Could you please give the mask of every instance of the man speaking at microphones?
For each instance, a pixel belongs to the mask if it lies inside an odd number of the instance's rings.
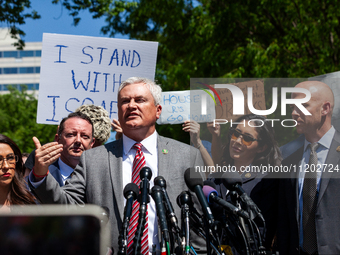
[[[150,187],[152,187],[154,178],[160,175],[168,181],[167,190],[171,201],[175,201],[178,194],[187,189],[183,176],[186,169],[190,167],[203,166],[203,161],[198,150],[180,142],[158,135],[155,128],[155,122],[160,116],[162,109],[161,104],[161,87],[152,81],[145,78],[133,77],[121,83],[118,94],[118,115],[123,131],[123,138],[113,142],[90,150],[83,153],[71,179],[61,188],[48,172],[48,166],[43,162],[39,162],[34,171],[39,178],[35,177],[35,182],[31,182],[32,190],[43,203],[78,204],[90,203],[109,208],[111,227],[111,243],[115,254],[117,253],[119,232],[121,228],[124,209],[124,201],[123,190],[126,184],[131,182],[139,184],[140,180],[139,172],[145,165],[152,170],[152,177],[150,181]],[[141,254],[151,254],[156,248],[156,253],[159,253],[159,237],[155,204],[151,198],[147,208],[146,235],[141,238],[147,241],[147,245],[143,244]],[[196,240],[192,241],[196,251],[200,251],[200,245],[196,245]],[[134,226],[129,226],[129,234],[134,235]],[[175,212],[178,218],[180,217],[180,208],[176,207]],[[130,222],[135,222],[138,215],[132,215]],[[130,242],[128,246],[133,245],[133,236],[129,236]],[[49,153],[59,154],[57,146],[55,150]],[[52,151],[54,146],[50,146]]]

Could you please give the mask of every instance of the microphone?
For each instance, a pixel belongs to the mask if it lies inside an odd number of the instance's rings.
[[[133,245],[134,243],[134,254],[137,255],[141,253],[141,241],[142,237],[145,227],[146,219],[147,205],[149,202],[149,182],[152,176],[152,172],[150,168],[148,167],[143,167],[140,171],[140,180],[141,178],[140,187],[140,194],[138,200],[140,204],[139,211],[139,213],[138,226],[136,230]]]
[[[194,206],[192,200],[191,193],[188,191],[183,191],[177,198],[177,202],[178,206],[182,208],[183,205],[186,204],[189,206],[189,211],[191,218],[198,228],[204,229],[204,223],[201,216]]]
[[[168,229],[166,215],[165,210],[163,204],[163,196],[162,189],[160,186],[156,185],[152,188],[152,198],[154,199],[156,207],[157,214],[159,221],[160,226],[163,238],[167,244],[169,241],[169,231]]]
[[[190,223],[189,213],[191,201],[191,196],[189,192],[188,191],[184,191],[180,193],[180,194],[177,198],[177,202],[178,204],[181,208],[182,223],[184,234],[183,239],[184,237],[183,244],[183,254],[189,254],[190,252],[190,227],[189,223]]]
[[[201,175],[197,172],[196,172],[194,168],[188,168],[185,172],[184,176],[186,184],[191,191],[195,192],[196,195],[201,205],[204,214],[210,227],[214,228],[214,218],[211,210],[204,195],[202,190],[203,182]]]
[[[204,187],[206,185],[211,187],[215,189],[217,188],[215,183],[213,181],[209,180],[205,180],[203,183]]]
[[[249,219],[249,214],[243,210],[229,203],[218,196],[218,192],[213,188],[209,186],[205,185],[204,187],[203,185],[203,192],[206,197],[209,204],[211,204],[214,202],[218,204],[224,208],[229,212],[234,213],[232,214],[237,215],[246,219]]]
[[[127,200],[126,203],[124,211],[124,215],[122,227],[119,238],[119,249],[118,254],[126,254],[127,250],[128,230],[130,219],[132,212],[133,203],[134,201],[137,197],[139,193],[139,189],[137,185],[134,183],[130,183],[125,186],[123,193],[126,200]]]
[[[229,172],[222,175],[222,181],[224,185],[228,190],[235,191],[239,194],[241,199],[251,210],[251,212],[255,214],[255,216],[250,218],[254,219],[257,215],[258,216],[260,217],[262,221],[265,221],[261,213],[261,211],[258,207],[242,188],[242,180],[239,174],[235,172]]]
[[[163,196],[165,204],[166,211],[171,223],[176,231],[177,232],[179,232],[178,221],[175,213],[171,202],[169,198],[168,194],[166,190],[166,181],[163,176],[157,176],[154,180],[154,184],[159,186],[161,189],[163,193]]]

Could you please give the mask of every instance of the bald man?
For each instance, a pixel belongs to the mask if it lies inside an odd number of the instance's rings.
[[[334,105],[334,96],[331,89],[324,83],[316,81],[306,81],[296,85],[297,88],[307,89],[311,94],[311,99],[303,105],[311,115],[305,115],[296,106],[292,104],[292,118],[297,121],[296,131],[300,134],[304,134],[304,144],[294,153],[283,160],[282,164],[297,170],[290,172],[284,179],[280,179],[279,198],[278,245],[280,255],[307,254],[340,254],[340,168],[340,133],[334,129],[331,123],[332,112]],[[306,95],[302,93],[292,93],[292,99],[304,98]]]

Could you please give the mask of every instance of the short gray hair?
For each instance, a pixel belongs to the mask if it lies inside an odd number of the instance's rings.
[[[161,98],[162,88],[157,84],[151,80],[147,78],[137,77],[131,77],[126,80],[122,82],[120,86],[118,92],[118,96],[120,92],[125,86],[138,83],[142,83],[146,85],[152,95],[156,106],[161,104]]]

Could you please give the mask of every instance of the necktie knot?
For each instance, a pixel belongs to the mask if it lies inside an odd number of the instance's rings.
[[[142,144],[140,143],[136,143],[133,145],[133,149],[134,147],[137,151],[141,151],[142,148]]]
[[[312,143],[310,144],[311,152],[315,152],[317,149],[319,145],[319,143],[317,142]]]

